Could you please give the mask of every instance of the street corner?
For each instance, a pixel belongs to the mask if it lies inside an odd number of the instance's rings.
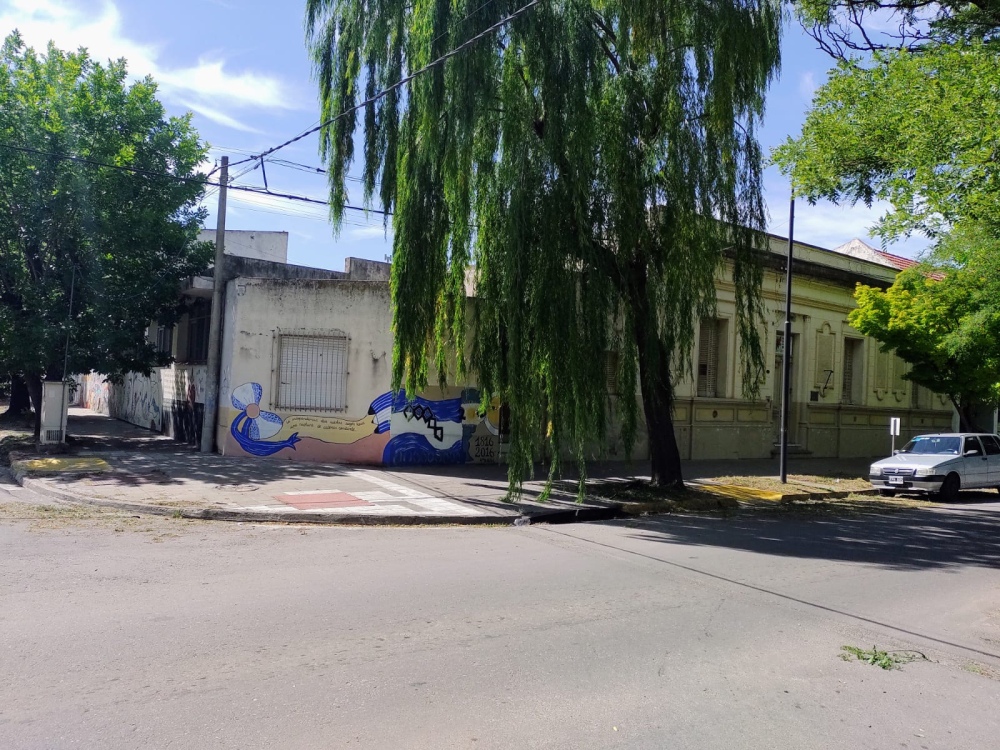
[[[68,475],[111,472],[112,468],[108,462],[101,458],[95,457],[46,457],[15,460],[10,464],[15,476],[38,475]]]

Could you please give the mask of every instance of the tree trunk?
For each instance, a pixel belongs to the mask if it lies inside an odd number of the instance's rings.
[[[11,375],[11,394],[8,409],[2,416],[9,419],[20,417],[31,409],[30,397],[24,379],[18,375]]]
[[[36,374],[26,374],[24,378],[27,389],[34,412],[34,436],[37,441],[40,437],[41,427],[42,390],[42,379]]]
[[[669,354],[654,328],[655,324],[649,308],[645,277],[643,273],[636,276],[633,325],[637,348],[642,401],[647,428],[651,467],[651,481],[653,485],[663,487],[684,488],[679,450],[672,422],[673,389],[670,377],[670,363]]]

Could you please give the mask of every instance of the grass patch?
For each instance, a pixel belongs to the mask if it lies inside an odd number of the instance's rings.
[[[845,661],[860,661],[887,670],[899,669],[903,665],[919,659],[927,661],[927,657],[920,652],[903,650],[897,651],[880,650],[875,646],[869,650],[853,646],[843,645],[841,649],[841,658]]]
[[[29,452],[35,450],[35,444],[33,432],[4,429],[0,429],[0,465],[10,466],[10,454],[13,452]]]

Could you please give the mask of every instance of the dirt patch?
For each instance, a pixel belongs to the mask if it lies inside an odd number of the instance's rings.
[[[0,429],[0,465],[9,466],[11,453],[17,454],[19,453],[33,450],[35,446],[34,440],[32,432],[6,429]]]
[[[630,481],[596,480],[587,483],[587,495],[621,504],[625,512],[632,515],[679,512],[696,512],[727,513],[735,511],[739,506],[738,502],[731,498],[718,495],[694,486],[688,486],[684,489],[660,488],[643,481]]]
[[[935,504],[922,499],[907,497],[888,498],[875,495],[866,495],[852,494],[845,497],[824,497],[780,503],[766,502],[741,504],[741,510],[762,514],[789,515],[830,515],[843,516],[892,513],[915,508],[931,507]]]
[[[28,524],[29,530],[43,532],[89,531],[98,529],[120,533],[137,533],[148,534],[150,541],[159,542],[180,536],[191,531],[199,531],[199,526],[209,522],[149,515],[138,515],[115,509],[84,504],[64,503],[41,504],[12,501],[0,503],[0,522],[20,522]]]
[[[854,476],[804,475],[788,475],[788,483],[782,483],[778,477],[744,476],[735,475],[712,478],[713,483],[745,487],[786,494],[829,492],[854,492],[873,489],[871,484],[865,479]]]

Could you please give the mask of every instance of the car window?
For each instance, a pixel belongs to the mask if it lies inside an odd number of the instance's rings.
[[[972,436],[968,436],[964,438],[964,444],[963,453],[972,450],[976,451],[980,456],[983,452],[982,449],[977,438]]]
[[[989,435],[980,436],[987,455],[1000,455],[1000,443],[995,436]]]
[[[948,455],[958,455],[962,445],[960,437],[921,436],[909,441],[900,453],[927,455],[943,454]]]

